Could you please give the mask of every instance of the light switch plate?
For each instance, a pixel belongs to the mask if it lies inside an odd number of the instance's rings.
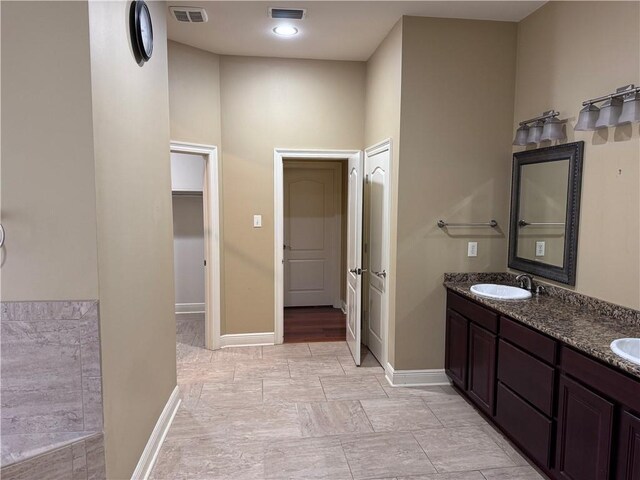
[[[478,243],[476,242],[468,242],[468,254],[467,252],[468,257],[477,257],[477,251]]]
[[[254,215],[253,218],[253,227],[256,228],[261,228],[262,226],[262,215]]]
[[[536,241],[536,247],[535,256],[538,257],[544,257],[545,255],[545,241]]]

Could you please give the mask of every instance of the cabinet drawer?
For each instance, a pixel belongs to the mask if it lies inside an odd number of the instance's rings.
[[[567,347],[563,346],[561,350],[561,369],[568,374],[586,384],[610,398],[636,411],[640,411],[640,381],[631,378],[609,366],[604,365],[597,361],[590,358]]]
[[[556,364],[557,354],[557,343],[552,339],[512,320],[505,317],[500,317],[500,335],[514,344],[522,348],[533,355],[538,357],[547,362],[552,364]]]
[[[493,333],[497,333],[498,329],[498,315],[495,313],[475,303],[449,291],[447,298],[447,304],[448,308],[453,309],[467,318]]]
[[[496,405],[496,420],[531,457],[542,465],[549,467],[552,441],[552,422],[499,382],[498,383]]]
[[[519,395],[540,410],[547,416],[552,416],[553,410],[554,369],[516,347],[500,339],[498,354],[498,378],[501,382],[509,387]]]

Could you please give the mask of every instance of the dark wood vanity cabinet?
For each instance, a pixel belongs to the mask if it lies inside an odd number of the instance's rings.
[[[464,297],[449,290],[447,300],[446,351],[445,370],[453,384],[514,442],[551,478],[566,480],[640,480],[640,380],[577,351],[561,342]]]
[[[616,480],[640,480],[640,416],[635,415],[630,412],[625,410],[621,414],[618,445],[617,472]]]
[[[448,376],[457,387],[463,390],[467,390],[467,372],[468,350],[468,336],[469,324],[468,320],[461,315],[448,308],[446,322],[446,342],[445,369]]]
[[[495,385],[496,377],[495,373],[496,357],[497,336],[471,322],[469,328],[469,337],[468,382],[468,395],[475,401],[476,405],[486,413],[492,416],[494,412]]]
[[[445,367],[446,372],[457,387],[467,392],[477,406],[489,415],[493,415],[494,411],[496,361],[498,316],[493,312],[450,292],[448,299],[448,304],[446,326],[446,344]]]
[[[613,427],[614,405],[604,398],[562,374],[559,384],[559,402],[556,469],[561,478],[573,480],[605,480],[610,478],[610,458]]]

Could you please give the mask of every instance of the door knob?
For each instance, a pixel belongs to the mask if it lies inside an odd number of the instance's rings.
[[[367,269],[356,268],[354,269],[349,269],[349,272],[354,274],[357,275],[363,275],[361,274],[367,271]]]
[[[383,271],[375,272],[377,271],[372,271],[373,274],[381,278],[386,278],[387,273],[386,272],[385,270],[381,270]]]

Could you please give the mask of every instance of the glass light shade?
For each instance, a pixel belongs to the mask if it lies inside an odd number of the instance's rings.
[[[615,97],[606,101],[601,108],[599,117],[595,125],[596,129],[616,126],[622,111],[622,101],[619,97]]]
[[[623,124],[635,122],[640,122],[640,93],[637,93],[632,96],[624,100],[622,108],[622,112],[619,118],[618,125]]]
[[[521,125],[516,131],[515,137],[513,142],[512,145],[521,146],[523,146],[527,144],[527,140],[529,129],[530,128],[526,125]]]
[[[531,145],[532,144],[538,144],[542,135],[543,125],[543,121],[536,121],[529,129],[527,140],[527,144]]]
[[[540,141],[560,140],[566,138],[564,131],[562,122],[556,118],[552,117],[545,120]]]
[[[590,104],[581,109],[579,115],[578,120],[573,130],[580,131],[590,131],[595,130],[595,126],[600,113],[600,109],[596,106],[592,104]]]
[[[290,37],[295,35],[299,32],[297,28],[290,25],[282,25],[275,27],[273,30],[274,33],[280,36],[286,37]]]

